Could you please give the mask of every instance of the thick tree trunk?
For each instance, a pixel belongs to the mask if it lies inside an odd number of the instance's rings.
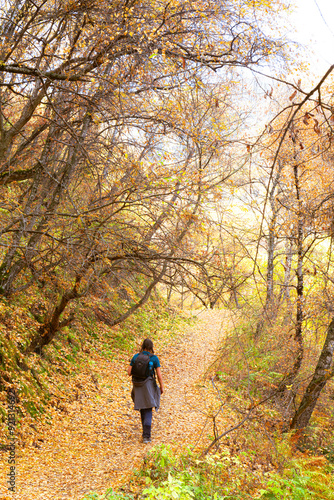
[[[79,296],[75,288],[72,291],[63,295],[58,305],[54,309],[51,318],[46,323],[41,326],[36,334],[33,338],[26,350],[26,355],[33,352],[40,353],[43,347],[49,344],[54,338],[57,332],[63,327],[69,324],[73,318],[71,317],[63,322],[60,322],[60,317],[63,312],[70,301]]]
[[[326,339],[324,345],[311,381],[308,386],[303,397],[299,407],[295,413],[290,426],[293,429],[301,429],[307,426],[322,390],[332,375],[332,369],[334,346],[334,317],[329,326]]]

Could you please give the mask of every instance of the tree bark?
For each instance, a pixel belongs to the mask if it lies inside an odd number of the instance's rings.
[[[303,267],[304,251],[303,247],[304,231],[304,216],[302,212],[302,203],[300,195],[300,188],[298,166],[294,165],[294,173],[296,193],[298,207],[297,240],[297,267],[296,271],[297,279],[297,303],[296,316],[295,339],[298,345],[297,353],[294,365],[291,373],[290,374],[290,379],[289,384],[294,379],[299,371],[303,359],[304,351],[302,329],[302,325],[304,318],[304,295]]]
[[[332,369],[334,346],[334,318],[333,318],[328,328],[327,336],[324,345],[311,381],[308,386],[303,397],[299,407],[293,417],[290,427],[292,429],[301,429],[307,426],[322,390],[325,386],[327,382],[332,376]]]
[[[63,312],[70,301],[78,297],[79,297],[78,288],[80,282],[81,281],[77,279],[75,284],[72,290],[66,293],[62,296],[58,305],[54,309],[51,318],[45,323],[41,326],[36,334],[30,343],[25,352],[27,354],[34,352],[39,353],[43,347],[49,344],[54,338],[57,332],[63,327],[69,324],[74,317],[71,317],[63,322],[60,322],[60,317]]]
[[[285,301],[287,306],[289,305],[290,301],[290,290],[291,270],[292,266],[293,246],[291,238],[286,241],[286,253],[285,262],[284,264],[282,258],[282,265],[284,269],[284,275],[283,284],[282,284],[279,298],[279,302]]]
[[[270,322],[275,320],[277,312],[274,302],[274,264],[276,243],[277,241],[276,230],[277,218],[279,210],[276,200],[276,194],[279,183],[281,172],[284,164],[280,162],[275,176],[273,179],[272,187],[269,194],[269,198],[271,209],[271,217],[268,226],[268,247],[267,264],[266,287],[266,297],[262,315],[262,317],[257,324],[255,336],[260,336],[267,321]]]

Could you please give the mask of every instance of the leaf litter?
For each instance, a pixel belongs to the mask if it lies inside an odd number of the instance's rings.
[[[218,345],[228,325],[227,311],[202,311],[197,322],[187,327],[183,335],[159,350],[159,342],[155,342],[155,350],[160,359],[165,387],[165,392],[161,399],[161,409],[153,414],[152,443],[148,445],[141,444],[141,429],[139,412],[133,410],[133,404],[130,396],[132,383],[126,372],[129,358],[133,353],[119,354],[117,358],[111,361],[93,354],[91,360],[96,372],[88,384],[83,375],[76,378],[76,385],[81,388],[76,401],[66,402],[52,409],[52,425],[42,430],[39,440],[30,439],[25,446],[17,451],[17,493],[19,500],[80,500],[86,494],[93,491],[101,494],[111,487],[116,489],[127,483],[135,468],[139,468],[149,449],[156,444],[168,444],[177,449],[187,445],[199,449],[209,445],[210,422],[207,415],[214,398],[203,384],[205,373],[215,359]],[[0,488],[0,500],[14,497],[8,496],[5,476],[8,468],[5,454],[1,459]]]

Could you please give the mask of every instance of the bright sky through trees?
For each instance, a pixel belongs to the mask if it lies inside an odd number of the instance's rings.
[[[291,38],[304,45],[306,49],[314,52],[314,55],[309,55],[310,69],[317,77],[325,72],[334,61],[334,2],[331,0],[293,0],[296,7],[295,11],[290,18],[291,22],[296,28],[296,33],[291,33]]]

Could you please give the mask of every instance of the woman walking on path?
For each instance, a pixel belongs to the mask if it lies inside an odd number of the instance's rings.
[[[128,375],[132,377],[133,387],[131,395],[134,402],[134,410],[140,410],[143,433],[143,443],[151,442],[152,410],[154,406],[157,412],[160,405],[160,396],[164,391],[160,365],[159,358],[154,354],[153,343],[150,339],[145,339],[141,347],[141,351],[132,357],[128,371]],[[155,372],[159,382],[160,390],[156,382]]]

